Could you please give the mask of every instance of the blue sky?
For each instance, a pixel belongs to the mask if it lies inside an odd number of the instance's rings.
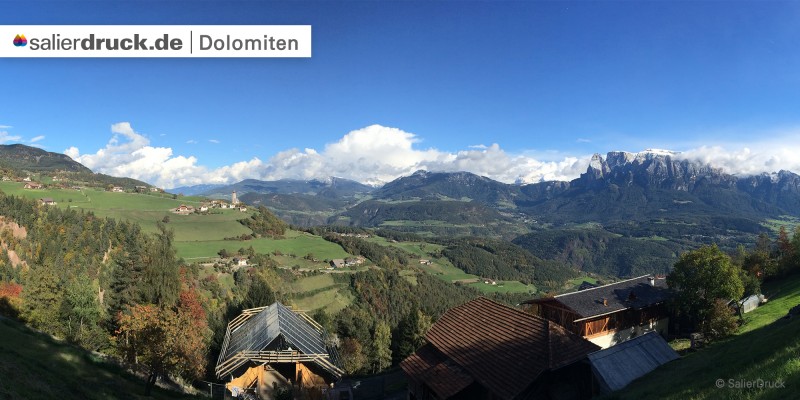
[[[588,164],[587,155],[597,152],[670,148],[743,174],[800,167],[800,134],[800,4],[787,2],[332,2],[155,2],[25,2],[0,2],[0,24],[309,24],[313,30],[313,58],[305,59],[0,59],[0,140],[34,143],[52,151],[66,151],[97,171],[131,176],[166,186],[245,178],[308,178],[330,173],[364,181],[384,181],[417,169],[468,170],[505,181],[572,178]]]

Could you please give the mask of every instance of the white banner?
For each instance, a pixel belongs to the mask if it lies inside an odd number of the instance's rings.
[[[145,58],[152,57],[250,58],[310,58],[312,54],[311,25],[2,25],[0,29],[0,57],[27,57],[92,58],[125,57]]]

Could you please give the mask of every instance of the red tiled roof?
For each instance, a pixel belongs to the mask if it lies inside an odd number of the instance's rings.
[[[499,398],[512,399],[530,386],[542,372],[567,365],[584,357],[588,353],[599,349],[599,347],[557,325],[539,317],[482,297],[446,312],[431,328],[426,337],[429,343],[445,357],[453,362],[472,378]],[[427,371],[442,363],[432,359],[423,346],[411,359],[403,368],[412,379],[421,380],[431,387],[436,384],[430,379],[426,379]]]
[[[431,345],[427,344],[399,364],[407,375],[420,382],[424,383],[436,393],[437,397],[445,399],[455,395],[474,382],[474,379],[453,362],[448,359]]]

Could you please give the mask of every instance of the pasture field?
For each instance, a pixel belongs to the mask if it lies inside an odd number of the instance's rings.
[[[354,299],[352,294],[345,289],[345,291],[335,287],[333,288],[300,298],[296,298],[292,300],[297,309],[313,312],[312,311],[322,308],[330,315],[334,315],[352,303]]]
[[[429,265],[419,265],[419,268],[433,274],[443,280],[450,282],[458,280],[482,278],[478,276],[466,273],[452,265],[450,261],[445,258],[434,258],[433,255],[444,248],[444,245],[422,242],[409,242],[391,241],[379,236],[372,236],[366,240],[384,246],[390,246],[399,248],[408,252],[420,258],[429,259],[432,263]],[[518,281],[498,281],[496,285],[485,285],[482,280],[478,283],[470,285],[484,293],[528,293],[537,291],[534,285],[526,285]]]
[[[294,259],[277,260],[291,266],[298,265],[305,268],[313,268],[314,264],[300,258],[305,255],[312,252],[317,259],[345,258],[350,256],[339,246],[307,233],[289,230],[283,239],[260,238],[247,241],[225,241],[225,237],[235,237],[253,232],[237,220],[249,217],[253,213],[230,209],[220,210],[216,209],[208,214],[179,215],[168,211],[183,204],[197,206],[205,199],[198,197],[179,197],[173,200],[170,195],[160,194],[119,193],[89,188],[81,190],[65,189],[31,190],[23,188],[24,184],[19,182],[0,182],[0,189],[7,194],[35,199],[50,197],[56,201],[59,207],[81,209],[94,212],[97,216],[137,222],[145,232],[156,232],[156,223],[168,215],[169,221],[166,225],[175,232],[175,245],[179,256],[188,260],[204,258],[214,258],[222,248],[234,254],[238,249],[252,246],[258,253],[271,253],[276,250],[286,254],[294,254],[298,257]]]
[[[175,245],[179,256],[188,260],[195,259],[217,257],[217,252],[223,248],[234,254],[239,248],[252,246],[257,253],[271,253],[277,250],[284,254],[294,254],[299,258],[311,252],[317,259],[324,259],[345,258],[350,256],[339,245],[326,241],[322,238],[305,232],[288,230],[282,239],[261,238],[245,241],[210,240],[206,241],[176,241]]]
[[[481,281],[470,284],[468,284],[484,293],[528,293],[532,294],[536,292],[536,287],[533,285],[526,285],[518,281],[496,281],[496,285],[487,284]]]
[[[417,256],[421,258],[431,259],[433,253],[444,248],[442,245],[423,242],[394,242],[382,237],[374,235],[364,240],[375,243],[382,246],[390,246],[399,248]]]
[[[330,274],[320,274],[301,278],[291,284],[292,291],[300,293],[304,292],[308,292],[330,287],[336,285],[333,278]]]
[[[584,275],[567,281],[567,286],[572,287],[577,287],[579,286],[585,281],[595,285],[599,284],[598,283],[598,279],[587,275]]]
[[[24,183],[18,182],[0,182],[0,189],[7,195],[11,195],[33,199],[37,199],[49,197],[55,200],[60,206],[65,207],[71,201],[76,204],[82,203],[89,203],[86,197],[81,191],[69,189],[24,189]]]
[[[352,295],[348,289],[346,284],[340,283],[335,283],[332,274],[322,274],[299,278],[290,285],[293,295],[292,301],[297,308],[303,310],[312,311],[322,308],[328,313],[332,315],[349,305],[354,300]]]
[[[791,234],[798,225],[800,225],[800,218],[794,216],[784,215],[776,219],[768,219],[761,224],[771,230],[777,234],[780,230],[781,227],[785,228],[787,232]]]
[[[479,283],[472,284],[470,285],[484,293],[532,293],[536,291],[535,285],[526,285],[518,281],[498,281],[496,285],[488,285],[483,283],[479,276],[466,273],[452,265],[450,261],[445,258],[434,258],[434,254],[443,249],[444,245],[422,242],[409,242],[391,241],[379,236],[373,236],[365,240],[384,246],[390,246],[399,248],[420,258],[431,260],[431,265],[419,265],[419,268],[434,275],[443,280],[450,282],[468,279],[480,279]]]
[[[769,299],[767,303],[745,315],[745,324],[736,335],[699,350],[667,364],[634,382],[621,391],[604,397],[608,399],[632,399],[653,398],[683,400],[726,399],[779,399],[796,398],[796,391],[800,384],[800,318],[784,319],[789,309],[800,301],[800,275],[795,275],[765,284],[762,290]],[[730,381],[757,381],[768,382],[782,381],[785,387],[763,388],[737,388],[729,385]],[[720,389],[717,382],[721,379],[723,384]]]

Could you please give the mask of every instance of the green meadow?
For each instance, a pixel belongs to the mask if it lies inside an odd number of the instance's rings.
[[[800,302],[800,274],[764,284],[762,290],[770,301],[745,316],[745,323],[736,335],[684,356],[663,366],[634,382],[620,392],[609,395],[605,399],[638,399],[651,398],[683,400],[730,399],[757,399],[761,400],[797,398],[797,392],[800,387],[800,317],[785,319],[788,310]],[[737,388],[734,383],[744,381],[758,382],[759,378],[763,382],[784,382],[784,388]]]
[[[175,231],[175,245],[178,256],[190,261],[216,258],[219,251],[224,249],[230,253],[252,246],[256,252],[271,254],[278,251],[284,255],[274,257],[279,264],[285,267],[296,266],[305,269],[325,268],[324,264],[303,259],[309,253],[319,260],[350,257],[340,246],[308,233],[289,230],[281,239],[259,238],[245,241],[223,239],[252,233],[250,229],[242,225],[238,220],[249,217],[251,212],[242,213],[238,210],[227,210],[212,209],[209,214],[178,215],[169,211],[183,204],[197,206],[205,199],[198,197],[178,197],[173,199],[171,195],[156,193],[119,193],[90,188],[80,190],[62,189],[33,190],[23,188],[24,184],[17,182],[0,182],[0,189],[7,194],[36,199],[47,197],[53,198],[60,207],[87,210],[98,216],[137,222],[145,232],[156,232],[158,222],[168,217],[167,227]],[[443,245],[421,242],[393,242],[381,237],[373,236],[367,240],[383,246],[393,246],[409,252],[417,257],[432,260],[432,265],[418,265],[422,269],[448,282],[459,280],[481,278],[467,273],[455,267],[445,258],[433,258],[434,254],[442,249]],[[486,285],[481,282],[473,286],[485,293],[502,292],[529,292],[536,289],[518,282],[504,282],[497,285]],[[329,308],[334,309],[349,301],[332,293],[320,294],[316,295],[323,304],[338,304]],[[440,221],[422,221],[422,225],[443,226]],[[408,221],[393,221],[388,224],[402,224]]]
[[[481,281],[469,285],[485,293],[529,293],[536,292],[535,285],[526,285],[518,281],[497,281],[497,285],[484,284],[482,279],[479,276],[466,273],[452,265],[450,261],[445,258],[435,258],[434,254],[442,250],[444,246],[437,244],[422,242],[408,242],[392,241],[382,237],[377,236],[373,236],[365,240],[384,246],[390,246],[399,248],[422,259],[427,259],[431,261],[430,265],[419,264],[419,268],[432,274],[443,280],[450,282],[462,280],[478,279]]]
[[[144,381],[130,374],[120,366],[104,360],[99,356],[65,343],[57,341],[48,336],[34,331],[17,322],[0,317],[0,388],[0,399],[160,399],[201,398],[155,388],[150,398],[143,396],[145,385]]]
[[[331,314],[337,313],[342,309],[351,304],[353,300],[353,296],[345,283],[335,283],[332,274],[322,274],[299,278],[290,284],[291,291],[293,296],[292,301],[294,306],[302,310],[312,311],[321,308]]]
[[[217,252],[223,248],[230,252],[235,252],[242,247],[247,248],[251,245],[257,253],[271,253],[277,250],[284,254],[294,254],[299,258],[311,252],[317,259],[325,259],[344,258],[350,256],[339,245],[326,241],[321,237],[298,231],[287,230],[284,238],[280,239],[261,238],[245,241],[208,240],[204,241],[176,241],[175,245],[179,256],[188,259],[207,258],[216,257]]]
[[[349,256],[342,248],[319,237],[302,232],[288,231],[283,239],[260,238],[247,241],[223,239],[253,233],[250,229],[242,225],[238,220],[249,217],[252,213],[231,209],[213,209],[207,214],[178,215],[169,211],[183,204],[197,206],[204,200],[199,197],[179,197],[173,200],[171,195],[158,194],[120,193],[88,188],[82,190],[64,189],[41,190],[23,189],[24,184],[17,182],[0,182],[0,189],[7,194],[36,199],[47,197],[53,198],[60,207],[87,210],[99,216],[136,222],[147,232],[156,232],[157,223],[169,216],[169,221],[166,225],[175,232],[175,246],[178,252],[178,256],[187,259],[214,258],[222,248],[232,253],[251,246],[259,253],[271,253],[276,250],[288,255],[293,254],[300,257],[312,252],[317,259],[345,258]],[[303,262],[298,260],[291,265]]]

